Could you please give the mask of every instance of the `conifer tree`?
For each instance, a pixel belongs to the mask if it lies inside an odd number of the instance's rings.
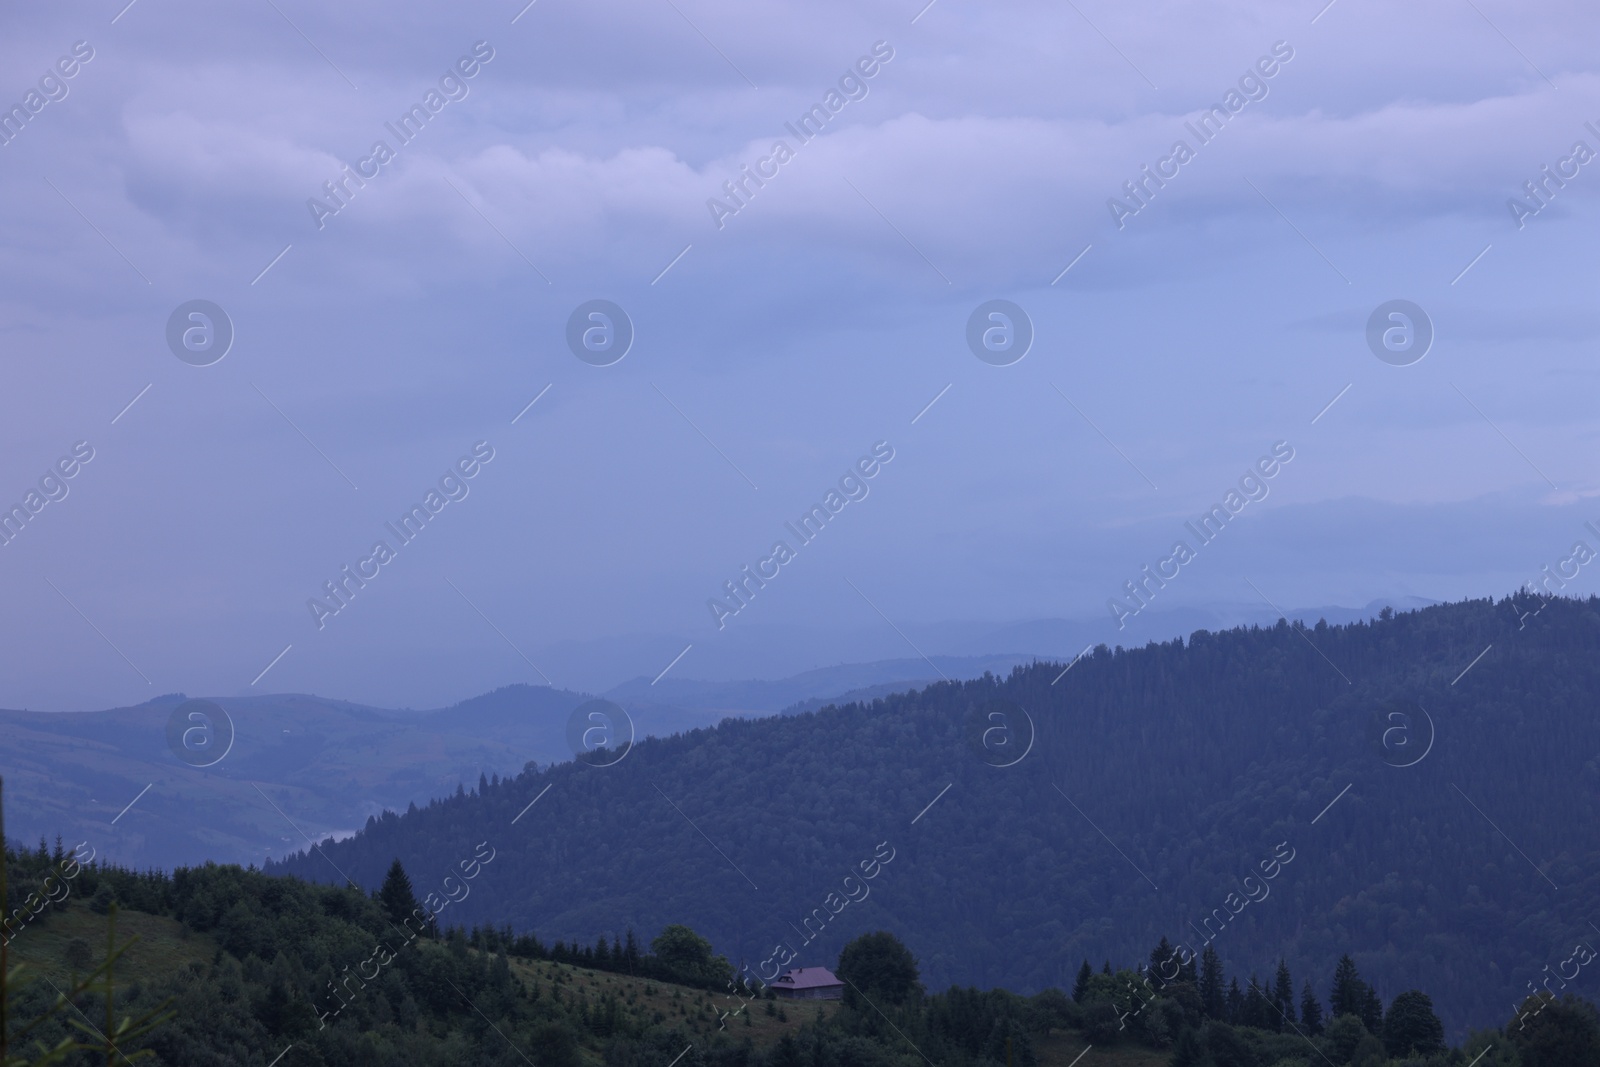
[[[1239,985],[1236,976],[1230,980],[1226,1001],[1225,1021],[1233,1025],[1242,1025],[1244,1021],[1245,1007],[1245,999]]]
[[[1266,996],[1256,977],[1253,973],[1248,984],[1248,990],[1245,996],[1241,1022],[1246,1026],[1269,1030],[1276,1029],[1271,1018],[1273,1013]]]
[[[1347,953],[1338,960],[1330,992],[1331,1015],[1336,1018],[1346,1014],[1360,1016],[1365,1003],[1367,989],[1359,974],[1352,958]]]
[[[411,883],[399,858],[394,858],[378,894],[378,901],[389,922],[402,929],[406,920],[411,918],[418,905]]]
[[[1179,976],[1170,962],[1173,955],[1173,950],[1167,938],[1163,936],[1156,948],[1152,950],[1149,959],[1149,975],[1153,985],[1158,988],[1170,981],[1177,981]]]
[[[637,974],[641,955],[638,943],[631,927],[627,932],[625,946],[623,952],[623,956],[629,974]]]
[[[1284,1029],[1295,1019],[1296,1013],[1292,978],[1285,961],[1281,957],[1275,977],[1272,998],[1274,1022],[1275,1028]]]
[[[1077,974],[1072,993],[1072,999],[1081,1004],[1087,991],[1088,985],[1093,975],[1090,963],[1085,958]]]
[[[1373,987],[1365,986],[1360,1012],[1363,1023],[1372,1034],[1380,1034],[1383,1028],[1384,1020],[1384,1010],[1381,998]]]
[[[1304,984],[1300,1004],[1300,1019],[1302,1031],[1308,1036],[1315,1036],[1323,1031],[1323,1015],[1322,1008],[1308,979]]]
[[[1209,944],[1202,953],[1200,968],[1199,991],[1204,1013],[1210,1018],[1222,1021],[1226,1020],[1226,1008],[1223,970],[1219,956]]]

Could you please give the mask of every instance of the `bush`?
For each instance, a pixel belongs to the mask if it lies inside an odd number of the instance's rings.
[[[94,957],[91,947],[87,941],[81,938],[73,938],[67,943],[64,954],[66,963],[74,972],[85,972],[91,969],[93,965]]]

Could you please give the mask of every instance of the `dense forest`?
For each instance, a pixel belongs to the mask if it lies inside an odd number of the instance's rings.
[[[890,932],[873,932],[851,939],[832,965],[846,984],[843,1002],[779,1001],[684,925],[667,926],[642,947],[639,937],[547,945],[530,932],[441,926],[421,905],[401,864],[393,863],[375,894],[214,865],[165,874],[104,867],[41,844],[38,850],[8,850],[4,938],[11,960],[25,963],[0,982],[0,1061],[7,1067],[40,1063],[17,1049],[5,1055],[7,1028],[61,1007],[31,1038],[45,1048],[71,1038],[73,1018],[98,1019],[105,993],[76,979],[100,961],[94,946],[70,933],[102,915],[167,925],[161,956],[141,963],[137,942],[120,962],[137,976],[115,991],[117,1012],[155,1019],[147,1030],[128,1029],[107,1060],[171,1065],[451,1067],[464,1063],[548,1067],[912,1067],[923,1062],[948,1067],[1103,1067],[1313,1067],[1586,1067],[1600,1061],[1600,1013],[1576,997],[1530,996],[1502,1028],[1478,1032],[1451,1049],[1427,993],[1407,989],[1385,1004],[1347,956],[1328,975],[1326,1004],[1305,978],[1298,989],[1285,962],[1260,979],[1229,974],[1214,949],[1193,957],[1164,940],[1144,959],[1096,970],[1082,960],[1069,992],[1051,987],[1031,996],[965,987],[927,994],[916,957]],[[85,1049],[55,1059],[65,1065],[98,1062]]]
[[[1534,596],[1436,606],[1350,625],[1251,627],[1128,650],[1097,648],[1071,665],[1056,663],[793,716],[741,721],[639,744],[613,765],[566,764],[479,783],[419,808],[371,819],[355,838],[312,847],[268,870],[376,889],[396,856],[455,923],[507,924],[567,940],[687,923],[751,973],[828,961],[858,934],[894,929],[915,953],[931,983],[1036,990],[1070,987],[1082,959],[1136,959],[1165,936],[1197,956],[1209,945],[1234,974],[1269,974],[1282,957],[1295,974],[1328,975],[1347,952],[1384,997],[1427,988],[1452,1040],[1499,1021],[1597,935],[1586,907],[1600,889],[1600,824],[1581,818],[1600,785],[1600,603]],[[479,841],[499,852],[493,866],[469,885],[448,882]],[[1550,989],[1593,996],[1593,971],[1566,968]]]

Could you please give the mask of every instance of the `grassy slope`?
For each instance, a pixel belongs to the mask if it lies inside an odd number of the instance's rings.
[[[119,910],[116,925],[117,944],[125,944],[135,935],[140,940],[123,956],[117,972],[119,982],[150,981],[169,974],[191,962],[209,964],[217,948],[208,936],[188,932],[174,920],[135,911]],[[10,963],[26,965],[26,976],[49,978],[58,985],[71,971],[66,962],[66,947],[73,938],[83,938],[91,947],[95,966],[104,960],[108,917],[95,914],[81,901],[72,899],[67,908],[31,922],[20,931],[9,947]]]

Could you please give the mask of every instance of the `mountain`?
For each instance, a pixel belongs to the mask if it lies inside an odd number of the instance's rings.
[[[1326,975],[1347,950],[1386,998],[1411,987],[1429,989],[1450,1032],[1502,1020],[1545,967],[1571,962],[1573,942],[1594,936],[1586,906],[1600,886],[1600,825],[1583,817],[1600,783],[1600,601],[1522,599],[1441,605],[1346,625],[1249,627],[1123,650],[1099,648],[1073,665],[1049,664],[796,715],[737,721],[636,745],[615,763],[546,766],[406,814],[373,817],[359,834],[270,864],[269,871],[375,886],[396,856],[421,884],[440,885],[460,849],[486,841],[504,860],[453,912],[462,922],[505,922],[545,937],[585,939],[687,921],[732,958],[759,969],[791,952],[805,966],[831,959],[849,937],[879,927],[898,932],[921,961],[929,985],[1069,986],[1082,959],[1137,959],[1162,937],[1218,951],[1232,973],[1268,975],[1282,956],[1297,974]]]
[[[531,763],[548,765],[573,758],[567,738],[567,717],[592,695],[538,686],[510,685],[435,711],[392,710],[298,694],[214,699],[233,723],[235,737],[224,759],[205,768],[185,764],[168,746],[167,727],[185,694],[170,694],[134,707],[73,714],[0,710],[0,772],[17,784],[19,799],[12,812],[13,832],[24,839],[57,835],[96,843],[109,858],[162,869],[211,861],[257,864],[327,836],[348,836],[370,815],[443,796],[484,776],[515,774]],[[832,668],[771,682],[705,683],[663,680],[658,690],[643,681],[607,695],[632,717],[637,736],[667,736],[716,723],[725,717],[769,713],[801,700],[807,708],[862,684],[878,695],[938,674],[925,660],[903,660]],[[975,661],[939,660],[943,670],[977,672],[1017,657]]]
[[[693,646],[651,690],[652,695],[673,679],[693,678],[711,682],[741,682],[748,679],[789,679],[832,670],[833,666],[913,660],[922,663],[924,672],[901,680],[939,678],[920,657],[924,654],[942,665],[947,660],[1069,658],[1098,643],[1136,645],[1183,636],[1199,629],[1216,630],[1251,624],[1272,625],[1280,610],[1256,600],[1169,606],[1156,602],[1119,628],[1108,609],[1081,616],[1000,621],[898,619],[893,627],[882,624],[820,626],[752,622],[728,627],[712,640],[694,639]],[[538,661],[559,664],[564,685],[599,693],[646,684],[685,650],[685,634],[655,633],[556,642],[538,646],[533,653]],[[1335,624],[1375,617],[1385,607],[1401,612],[1437,603],[1416,596],[1377,599],[1362,607],[1327,606],[1287,607],[1287,619]],[[812,696],[834,695],[854,686],[830,686]],[[640,663],[651,665],[642,682],[632,675]],[[951,677],[976,675],[953,672],[941,666]]]
[[[1019,664],[1033,660],[1034,654],[1010,654],[966,657],[944,656],[884,660],[813,669],[783,679],[718,681],[678,679],[636,679],[609,690],[603,695],[631,709],[635,705],[663,705],[680,708],[719,709],[738,715],[789,710],[815,701],[871,689],[903,689],[924,685],[944,677],[976,677],[986,673],[1004,673]],[[703,720],[692,725],[707,725]],[[651,731],[659,735],[667,731]]]
[[[105,856],[144,867],[218,862],[257,863],[319,837],[353,833],[370,814],[455,790],[462,781],[476,781],[480,774],[515,773],[531,761],[548,763],[571,756],[562,731],[567,715],[586,695],[523,687],[479,698],[480,704],[431,713],[399,712],[299,694],[218,699],[234,727],[233,747],[212,767],[190,766],[168,749],[168,724],[185,695],[168,695],[135,707],[80,713],[0,712],[0,772],[14,785],[18,799],[10,812],[12,832],[24,840],[53,834],[90,842]],[[270,787],[272,802],[259,790]]]

